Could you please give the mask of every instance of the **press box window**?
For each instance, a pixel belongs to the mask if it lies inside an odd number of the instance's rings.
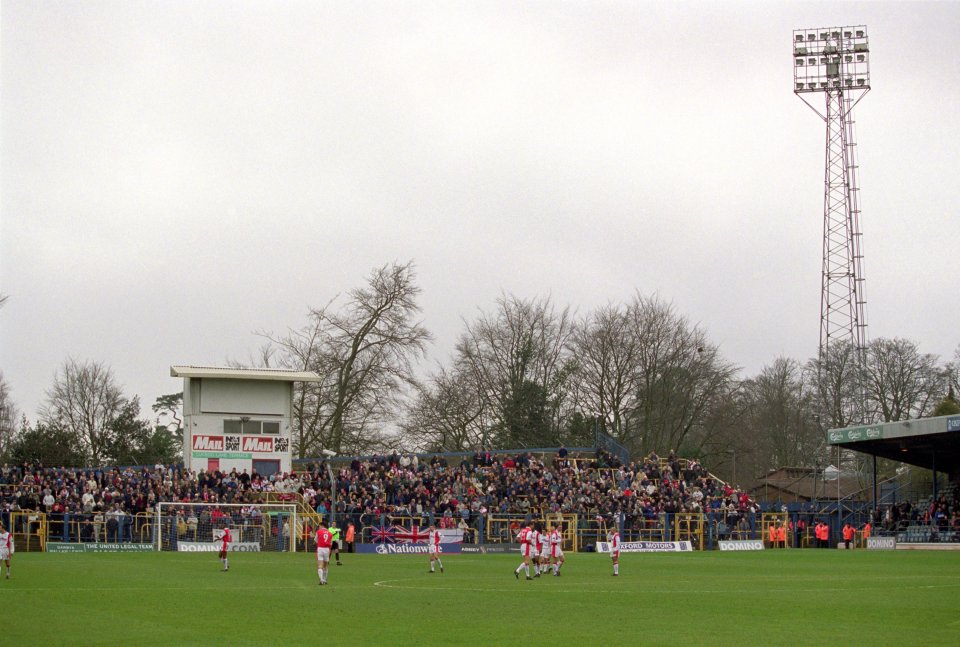
[[[262,426],[262,434],[271,434],[278,435],[280,432],[280,423],[277,421],[263,421]]]
[[[223,426],[224,434],[229,435],[253,435],[268,434],[279,435],[280,431],[280,425],[279,421],[267,421],[243,419],[237,420],[223,420]]]

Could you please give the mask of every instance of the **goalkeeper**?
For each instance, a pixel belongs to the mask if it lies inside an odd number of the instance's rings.
[[[341,531],[334,520],[332,520],[328,529],[332,536],[332,542],[331,547],[336,561],[336,565],[342,565],[340,557]]]

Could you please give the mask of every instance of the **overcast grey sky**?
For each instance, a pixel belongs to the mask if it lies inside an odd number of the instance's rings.
[[[103,361],[145,406],[183,386],[169,375],[170,364],[219,364],[251,356],[262,341],[252,331],[301,326],[308,309],[362,283],[372,268],[394,260],[417,262],[425,325],[437,335],[429,361],[446,361],[464,319],[491,308],[501,291],[531,298],[545,294],[584,313],[600,304],[655,292],[705,329],[727,358],[752,375],[781,354],[804,360],[816,354],[819,330],[824,123],[792,93],[792,29],[866,24],[870,34],[873,89],[856,108],[869,335],[908,338],[946,360],[960,342],[957,301],[960,249],[956,206],[960,200],[960,2],[263,2],[58,2],[2,0],[0,291],[11,298],[0,312],[0,366],[16,404],[31,420],[64,359]]]

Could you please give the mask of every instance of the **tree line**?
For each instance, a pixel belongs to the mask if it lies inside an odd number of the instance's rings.
[[[949,362],[922,351],[915,342],[901,338],[872,340],[864,350],[834,343],[823,357],[800,360],[778,356],[753,377],[741,377],[741,369],[724,355],[704,330],[657,295],[636,294],[626,303],[612,303],[581,314],[546,297],[525,298],[503,293],[492,307],[465,321],[450,357],[429,367],[423,362],[433,337],[421,320],[415,265],[391,263],[373,270],[361,286],[308,311],[304,323],[281,332],[255,331],[264,342],[253,366],[315,371],[322,380],[295,384],[291,443],[296,457],[315,457],[325,448],[344,455],[389,451],[471,451],[481,449],[592,446],[598,433],[614,438],[635,456],[673,451],[705,461],[717,475],[759,475],[780,466],[810,466],[830,461],[824,435],[828,428],[960,412],[954,396],[960,391],[960,346]],[[35,425],[16,417],[8,386],[0,374],[0,452],[5,460],[43,460],[49,464],[139,464],[175,461],[180,449],[179,393],[159,397],[153,408],[158,417],[153,423],[139,418],[139,398],[124,396],[108,366],[68,359],[57,374]]]

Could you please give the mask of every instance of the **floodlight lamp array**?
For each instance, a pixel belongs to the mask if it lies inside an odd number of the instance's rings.
[[[870,88],[868,36],[866,26],[856,26],[794,30],[793,36],[794,93],[823,92],[838,90],[866,90]]]

